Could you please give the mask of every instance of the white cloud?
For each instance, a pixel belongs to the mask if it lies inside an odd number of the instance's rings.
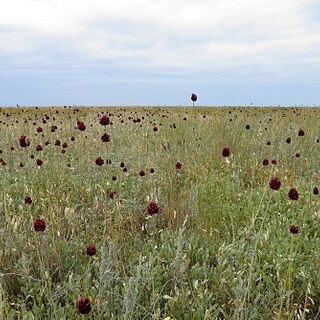
[[[63,60],[64,51],[68,60],[73,55],[80,61],[92,62],[99,61],[116,61],[136,66],[159,67],[204,68],[231,67],[247,65],[263,65],[312,62],[316,60],[320,40],[319,31],[314,25],[308,24],[305,12],[305,0],[200,0],[196,2],[189,0],[138,0],[134,1],[120,0],[113,2],[98,0],[11,0],[1,5],[0,16],[0,51],[9,53],[13,52],[28,55],[34,54],[39,60],[53,59],[56,55],[51,52],[47,52],[48,48],[56,53]]]
[[[273,31],[279,27],[291,28],[299,23],[299,17],[305,1],[301,0],[242,0],[238,1],[228,0],[201,0],[197,1],[173,0],[152,1],[142,0],[131,1],[121,0],[112,3],[101,0],[25,0],[11,0],[2,5],[0,13],[0,21],[5,24],[24,27],[39,32],[50,32],[58,34],[79,31],[83,22],[94,21],[98,19],[108,19],[138,23],[150,24],[183,33],[187,31],[195,34],[248,25],[259,31]]]

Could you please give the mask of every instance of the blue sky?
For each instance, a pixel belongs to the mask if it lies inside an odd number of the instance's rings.
[[[115,2],[99,0],[11,0],[0,5],[0,105],[191,105],[190,96],[193,91],[198,95],[198,105],[312,105],[320,105],[320,91],[317,87],[320,79],[320,3],[316,1],[294,0],[200,0],[196,1],[186,0],[119,0]]]

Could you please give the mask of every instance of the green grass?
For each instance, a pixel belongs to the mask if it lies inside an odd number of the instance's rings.
[[[320,196],[312,193],[314,186],[320,188],[319,153],[320,149],[320,108],[201,108],[85,107],[77,108],[0,108],[0,191],[0,319],[167,319],[316,319],[320,314],[320,237]],[[79,296],[90,298],[92,309],[88,315],[80,315],[75,304]],[[157,202],[160,208],[160,215],[147,216],[146,209],[151,200]],[[39,217],[46,221],[45,232],[34,232],[33,223]],[[269,188],[269,180],[277,175],[282,183],[278,192]],[[98,124],[102,112],[109,114],[113,124],[105,127]],[[292,187],[299,191],[298,201],[289,200],[288,193]],[[89,244],[95,244],[97,251],[94,256],[88,257],[85,250]],[[29,138],[30,146],[23,148],[18,144],[21,134]],[[112,162],[98,167],[94,161],[99,156]],[[76,130],[77,120],[83,121],[87,127],[84,132]],[[225,146],[231,149],[231,155],[226,159],[220,154]],[[106,131],[112,140],[104,144],[99,138]],[[299,234],[292,234],[289,230],[291,225],[299,226]],[[67,143],[67,148],[55,145],[56,139]],[[32,205],[23,203],[26,196],[32,197]],[[181,171],[174,168],[177,161],[182,163]],[[42,166],[36,166],[36,159],[44,160]],[[109,197],[110,191],[117,192],[114,200]],[[305,130],[305,136],[298,136],[298,129]],[[263,159],[269,159],[269,165],[262,166]],[[44,151],[34,151],[39,143]],[[35,131],[40,125],[44,135]],[[139,175],[141,169],[147,174],[143,177]],[[126,173],[119,165],[125,163]],[[278,160],[276,165],[271,164],[272,159]],[[286,141],[289,136],[292,140],[289,145]],[[301,154],[299,158],[293,155],[297,152]],[[58,126],[54,133],[51,126]]]

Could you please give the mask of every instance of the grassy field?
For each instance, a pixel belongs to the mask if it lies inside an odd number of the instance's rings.
[[[316,193],[320,187],[320,108],[250,108],[116,107],[66,108],[0,108],[0,240],[0,319],[238,319],[320,319],[320,195]]]

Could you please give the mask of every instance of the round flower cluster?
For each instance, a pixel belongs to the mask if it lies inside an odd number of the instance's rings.
[[[147,213],[150,215],[154,215],[159,213],[160,211],[160,209],[157,203],[153,202],[150,202],[147,207]]]
[[[90,301],[90,299],[86,297],[79,297],[76,303],[77,308],[80,314],[86,314],[90,313],[91,309],[92,309]]]
[[[41,232],[45,231],[46,227],[46,224],[44,219],[39,219],[41,218],[37,219],[34,222],[34,230],[37,232]]]
[[[225,157],[229,157],[230,155],[230,149],[228,147],[224,147],[222,151],[222,156]]]
[[[274,177],[270,180],[269,185],[272,190],[279,190],[281,186],[281,182],[279,178],[278,177]]]

